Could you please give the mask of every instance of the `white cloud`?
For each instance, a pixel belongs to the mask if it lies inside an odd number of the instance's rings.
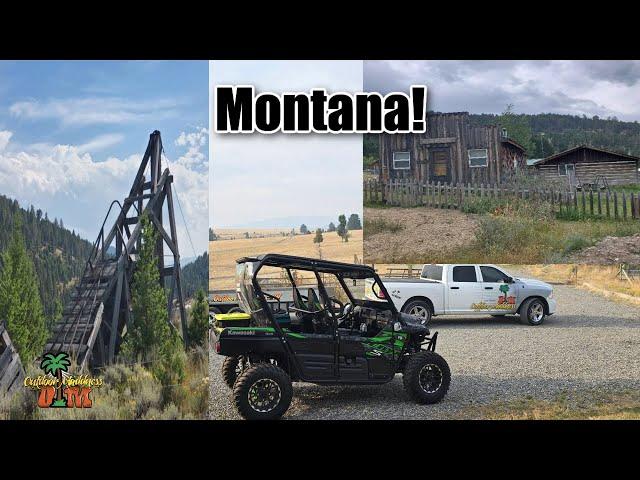
[[[364,65],[364,77],[365,89],[386,92],[396,90],[407,90],[412,83],[426,84],[429,89],[428,108],[438,111],[468,111],[472,113],[500,113],[509,102],[515,105],[516,111],[526,113],[552,113],[608,117],[615,116],[622,120],[640,120],[640,61],[549,61],[545,60],[525,61],[433,61],[366,61]]]
[[[90,149],[119,140],[115,137],[98,137],[81,146],[34,144],[12,152],[0,147],[0,183],[3,194],[16,199],[24,206],[31,204],[48,212],[50,217],[62,218],[67,226],[72,226],[88,240],[93,241],[109,205],[114,200],[122,201],[129,190],[143,155],[136,153],[123,158],[110,157],[103,161],[97,162],[93,160]],[[194,162],[180,157],[177,162],[171,162],[170,167],[174,180],[175,190],[179,195],[187,226],[194,244],[196,256],[206,250],[208,237],[207,228],[208,204],[208,178],[206,168],[206,158],[199,160],[198,169],[193,168]],[[179,212],[176,212],[179,244],[183,258],[194,254]],[[196,158],[199,151],[192,152],[188,149],[183,157]],[[0,131],[0,142],[11,137]]]
[[[102,150],[109,147],[113,146],[122,142],[125,138],[123,134],[105,134],[96,137],[87,142],[79,147],[79,151],[84,152],[93,152]]]
[[[34,120],[53,119],[58,121],[67,126],[82,126],[96,124],[116,124],[129,123],[161,118],[167,118],[177,115],[177,108],[181,103],[172,99],[160,99],[137,101],[116,97],[89,97],[85,98],[51,99],[46,101],[31,100],[16,102],[9,107],[9,111],[14,117]]]
[[[206,156],[202,151],[203,147],[206,145],[208,137],[208,129],[199,126],[195,131],[187,133],[182,131],[174,143],[176,146],[187,147],[187,151],[183,155],[178,158],[177,162],[188,168],[201,168],[207,166]]]
[[[13,134],[11,131],[5,131],[0,131],[0,152],[2,152],[7,146]]]

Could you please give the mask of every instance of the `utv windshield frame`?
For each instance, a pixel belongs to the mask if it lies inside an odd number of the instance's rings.
[[[381,304],[385,302],[385,309],[391,310],[395,317],[398,312],[386,288],[378,275],[372,267],[363,265],[351,264],[279,254],[266,254],[255,257],[244,257],[236,260],[237,265],[249,263],[253,263],[253,271],[251,281],[253,292],[260,304],[260,308],[256,310],[251,309],[250,314],[265,312],[271,324],[281,337],[285,335],[281,326],[274,318],[273,313],[258,280],[258,275],[261,269],[266,266],[285,269],[292,287],[298,290],[290,270],[300,270],[314,272],[318,285],[318,290],[324,301],[325,305],[331,305],[331,299],[326,290],[320,274],[334,274],[353,305],[357,302],[344,279],[363,279],[373,278],[385,298],[379,298]],[[246,296],[246,286],[238,285],[238,289],[244,289],[245,293],[240,294]],[[335,313],[329,308],[330,313],[334,321],[336,320]],[[251,306],[251,299],[246,298],[246,303]]]

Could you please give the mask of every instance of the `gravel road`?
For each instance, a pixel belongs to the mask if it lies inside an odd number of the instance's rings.
[[[295,419],[426,419],[473,418],[472,406],[516,398],[551,399],[559,393],[595,389],[607,391],[640,388],[640,308],[617,303],[576,288],[561,285],[554,287],[559,309],[555,315],[548,318],[541,327],[522,326],[517,318],[497,319],[490,317],[446,317],[432,319],[432,330],[439,331],[438,351],[446,358],[452,370],[452,383],[448,394],[440,404],[426,406],[416,405],[405,396],[400,375],[384,386],[357,386],[323,387],[302,383],[294,384],[294,401],[284,418]],[[230,393],[219,374],[222,357],[212,353],[210,363],[212,388],[209,413],[212,419],[238,419]]]

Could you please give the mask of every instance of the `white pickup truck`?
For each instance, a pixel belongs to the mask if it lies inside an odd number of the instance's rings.
[[[422,267],[420,278],[397,278],[383,277],[382,282],[399,311],[424,318],[423,323],[428,323],[432,316],[443,315],[476,315],[489,314],[493,316],[502,317],[509,314],[519,314],[522,322],[532,325],[540,325],[548,315],[555,313],[556,305],[551,285],[538,280],[514,277],[495,265],[483,264],[427,264]],[[373,285],[373,281],[368,279],[365,287],[367,297],[373,300],[383,295],[382,290]]]

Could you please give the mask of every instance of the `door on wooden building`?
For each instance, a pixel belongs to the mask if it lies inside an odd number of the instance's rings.
[[[451,158],[449,149],[430,150],[430,176],[429,180],[432,182],[438,182],[449,183],[451,180]]]

